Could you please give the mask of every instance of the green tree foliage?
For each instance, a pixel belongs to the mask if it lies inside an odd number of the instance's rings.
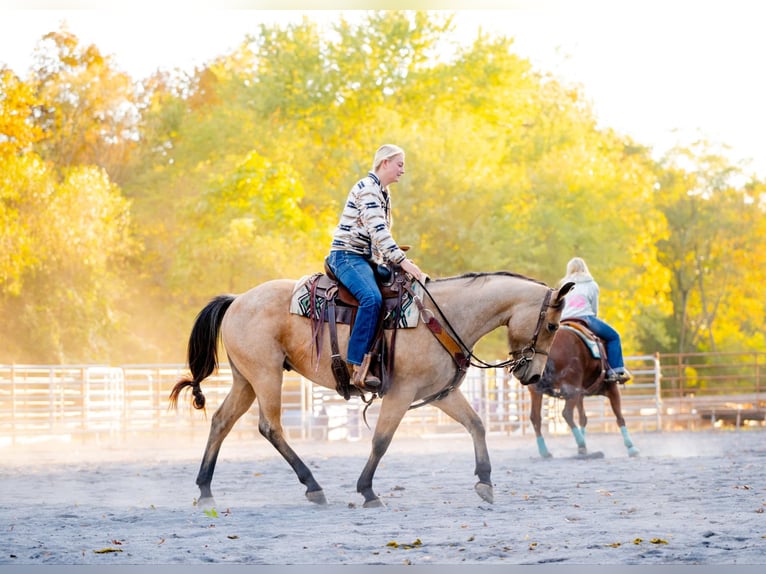
[[[7,362],[104,362],[113,355],[111,343],[121,324],[118,302],[125,292],[120,270],[136,249],[128,236],[129,213],[127,203],[102,170],[92,167],[67,168],[61,178],[51,172],[37,156],[29,154],[9,161],[6,165],[13,164],[14,170],[4,170],[0,187],[0,198],[4,200],[15,190],[16,217],[12,228],[18,233],[15,253],[21,263],[11,281],[5,281],[0,292],[0,309],[4,318],[0,328],[3,344],[0,350],[0,360]]]
[[[763,350],[763,334],[750,328],[753,320],[764,316],[762,297],[751,288],[764,280],[763,245],[764,210],[751,191],[763,186],[751,183],[749,190],[735,187],[734,180],[740,172],[723,157],[711,151],[707,142],[698,142],[694,147],[673,149],[665,159],[655,202],[664,213],[670,228],[669,237],[658,241],[659,260],[671,273],[673,313],[670,323],[676,352],[748,349]]]
[[[0,296],[8,294],[18,295],[22,289],[24,272],[36,262],[28,227],[25,221],[27,207],[24,203],[23,185],[19,184],[39,167],[24,156],[24,151],[42,137],[42,130],[31,121],[36,100],[32,87],[21,81],[10,69],[0,69],[0,167],[0,251]]]
[[[319,271],[349,187],[369,170],[375,148],[385,142],[399,143],[407,152],[406,176],[392,188],[395,238],[414,247],[410,253],[432,277],[493,270],[512,270],[555,284],[572,256],[584,256],[602,288],[602,316],[622,332],[626,355],[671,350],[763,349],[764,305],[758,289],[764,278],[764,183],[755,180],[738,187],[728,178],[732,165],[695,150],[679,161],[653,162],[648,148],[598,124],[582,87],[567,86],[514,53],[513,39],[479,33],[470,45],[451,45],[454,15],[436,12],[366,12],[356,24],[342,19],[326,31],[307,18],[286,26],[261,26],[233,49],[192,72],[161,72],[137,84],[116,69],[114,63],[64,30],[46,35],[29,82],[4,73],[0,98],[0,146],[10,158],[0,168],[0,245],[0,305],[13,318],[0,337],[10,342],[5,360],[62,361],[182,362],[189,328],[200,306],[219,292],[241,292],[268,279],[300,276]],[[503,339],[490,337],[479,350],[484,357],[506,353]]]
[[[0,362],[102,362],[114,355],[114,343],[121,326],[120,303],[128,290],[122,276],[127,260],[138,251],[129,234],[129,204],[103,169],[83,162],[105,160],[105,154],[85,153],[85,142],[101,138],[104,145],[116,145],[116,139],[107,127],[109,114],[95,99],[82,96],[99,90],[86,85],[78,92],[75,88],[77,74],[63,71],[79,67],[76,38],[66,34],[53,35],[61,48],[57,57],[38,67],[32,80],[23,81],[7,70],[0,71],[0,310],[5,320],[0,324]],[[103,64],[94,47],[83,60],[98,67]],[[98,128],[88,128],[87,117],[97,118]],[[96,80],[108,81],[109,77],[101,72]],[[113,156],[111,166],[118,169]]]
[[[32,86],[23,82],[10,70],[6,68],[0,68],[0,159],[26,150],[43,136],[43,130],[33,121],[34,109],[40,102],[35,96]]]
[[[37,149],[41,156],[62,168],[80,165],[94,165],[105,169],[113,181],[121,181],[137,136],[136,127],[138,116],[135,88],[130,77],[114,68],[110,57],[104,57],[95,45],[82,46],[77,37],[65,30],[48,33],[41,41],[37,49],[33,80],[40,103],[37,122],[47,135]]]
[[[231,292],[242,292],[254,285],[276,277],[300,278],[326,253],[327,235],[318,232],[316,224],[300,207],[305,191],[303,185],[289,166],[276,165],[254,151],[241,161],[233,170],[219,181],[212,182],[185,218],[187,226],[180,242],[171,276],[180,296],[188,292],[187,285],[195,283],[200,292],[210,294],[222,289]]]

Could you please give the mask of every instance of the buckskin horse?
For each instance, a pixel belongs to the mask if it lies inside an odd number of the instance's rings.
[[[427,280],[417,327],[399,330],[395,366],[390,387],[381,400],[379,414],[374,428],[370,455],[357,481],[357,490],[364,498],[364,507],[383,506],[373,489],[373,476],[407,410],[423,404],[432,404],[463,425],[473,439],[477,493],[485,502],[494,502],[490,461],[483,423],[458,386],[474,358],[472,349],[481,337],[505,324],[510,353],[503,363],[523,385],[535,383],[541,375],[557,328],[565,297],[574,284],[566,284],[557,289],[521,275],[501,271]],[[196,481],[200,489],[199,506],[214,506],[211,483],[221,444],[235,423],[257,399],[259,411],[259,431],[293,468],[310,502],[326,504],[325,494],[308,467],[286,441],[281,423],[281,392],[284,369],[289,369],[326,388],[337,388],[331,365],[331,347],[327,336],[316,351],[311,319],[288,312],[297,281],[278,278],[264,283],[240,295],[223,294],[212,299],[197,315],[188,342],[188,365],[192,376],[180,379],[170,393],[170,407],[176,407],[181,390],[191,387],[194,408],[203,409],[205,400],[199,385],[218,368],[217,345],[220,336],[232,370],[233,386],[212,417],[209,435]],[[349,327],[338,324],[339,348],[347,348]],[[445,332],[452,344],[444,344]]]
[[[536,382],[528,386],[531,397],[530,419],[535,432],[539,454],[544,458],[553,457],[548,449],[541,431],[543,395],[547,395],[565,399],[562,415],[576,440],[579,456],[600,457],[603,453],[588,453],[585,437],[587,421],[583,400],[587,396],[606,396],[609,400],[629,456],[637,456],[639,451],[630,438],[621,409],[621,397],[618,382],[605,381],[606,359],[604,347],[598,338],[575,321],[563,320],[554,338],[542,377]],[[575,407],[578,412],[579,428],[575,422],[574,416]]]

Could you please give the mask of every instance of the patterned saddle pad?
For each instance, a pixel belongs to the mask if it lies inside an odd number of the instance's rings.
[[[297,281],[290,300],[290,313],[309,318],[313,307],[315,320],[321,317],[326,321],[326,300],[324,287],[315,289],[316,299],[312,307],[311,299],[312,295],[312,285],[317,281],[326,282],[330,280],[324,274],[319,273],[312,275],[307,275]],[[383,321],[383,329],[404,328],[414,328],[418,326],[419,314],[412,295],[405,290],[402,295],[401,310],[397,311],[397,297],[385,297],[383,301],[383,311],[385,315]],[[349,324],[356,307],[345,303],[336,298],[336,323]],[[420,284],[413,282],[413,292],[422,299],[423,288]]]
[[[602,355],[598,341],[598,337],[586,326],[582,323],[571,320],[566,321],[561,323],[561,327],[575,332],[583,341],[594,359],[599,359],[605,358]]]

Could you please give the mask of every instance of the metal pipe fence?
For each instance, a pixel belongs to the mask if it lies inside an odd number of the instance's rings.
[[[126,438],[173,433],[208,434],[210,415],[225,398],[231,384],[231,371],[225,363],[205,383],[207,412],[195,411],[182,399],[176,412],[169,409],[168,396],[171,388],[186,371],[186,366],[146,364],[114,367],[103,365],[0,365],[0,446],[55,437],[87,440],[114,437]],[[656,431],[725,426],[763,425],[766,406],[762,376],[764,360],[762,353],[706,355],[647,355],[626,357],[626,364],[635,377],[621,388],[623,413],[631,430]],[[282,423],[289,436],[295,439],[334,440],[357,440],[369,431],[363,417],[364,404],[356,397],[347,402],[333,390],[325,389],[289,371],[284,375]],[[520,435],[531,433],[529,392],[504,370],[470,368],[461,388],[482,419],[489,434]],[[464,432],[461,426],[432,404],[407,412],[397,433],[420,436]],[[608,401],[603,397],[585,398],[589,432],[618,430]],[[543,405],[544,428],[549,434],[570,432],[561,415],[563,400],[547,397]],[[258,434],[258,408],[252,408],[237,423],[232,433]],[[376,401],[365,414],[370,428],[374,428],[381,401]]]

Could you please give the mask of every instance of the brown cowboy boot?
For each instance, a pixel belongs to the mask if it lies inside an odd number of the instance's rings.
[[[381,380],[377,377],[368,372],[372,357],[371,353],[366,353],[361,365],[353,365],[352,382],[355,386],[362,390],[375,391],[381,386]]]

